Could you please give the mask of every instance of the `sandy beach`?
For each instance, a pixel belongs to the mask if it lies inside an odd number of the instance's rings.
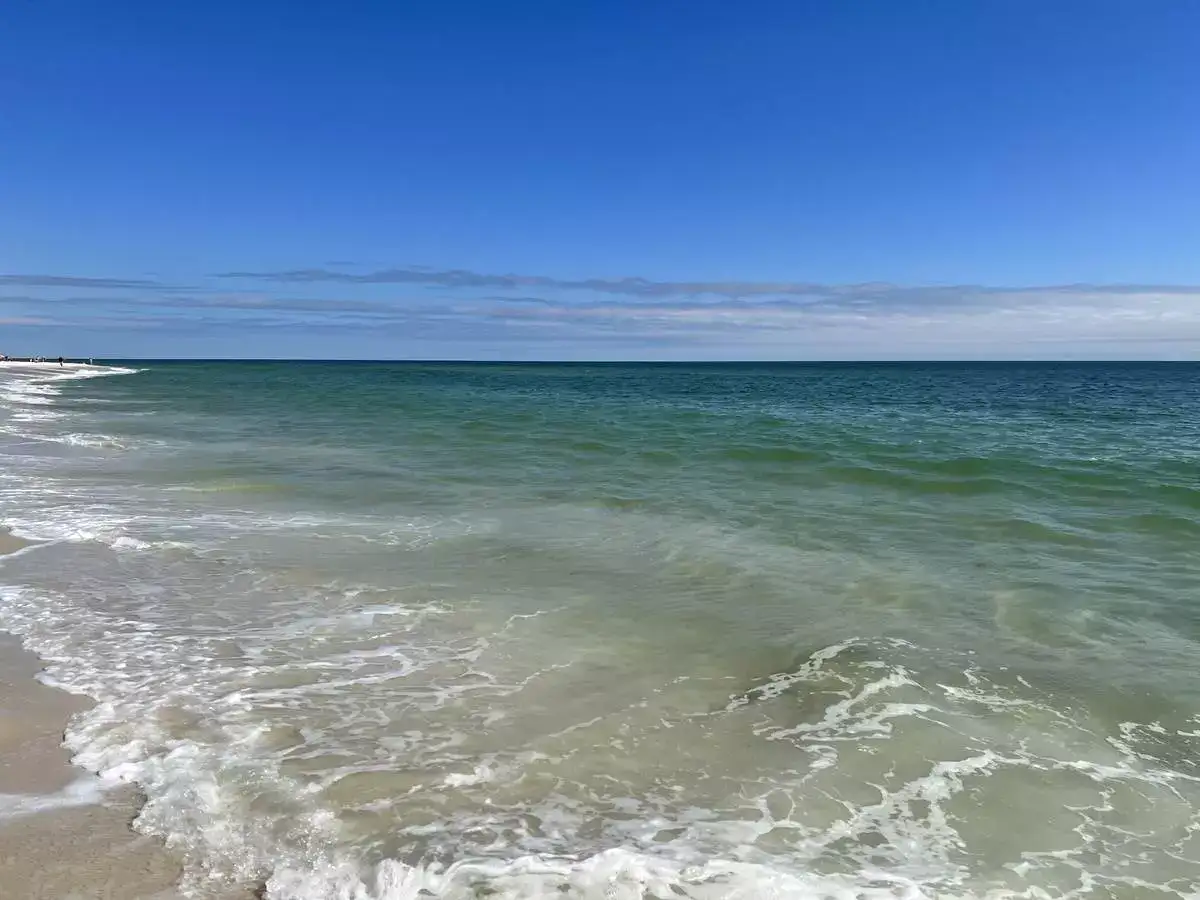
[[[131,786],[101,793],[97,778],[72,765],[61,741],[70,716],[89,707],[88,699],[43,685],[35,677],[42,667],[36,656],[23,650],[17,637],[0,633],[0,900],[175,900],[180,864],[154,840],[137,834],[130,828],[140,800]],[[0,532],[0,568],[6,556],[26,545],[21,540]]]

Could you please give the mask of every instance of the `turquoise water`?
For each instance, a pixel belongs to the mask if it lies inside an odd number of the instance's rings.
[[[0,500],[5,525],[44,544],[3,564],[0,620],[48,660],[53,680],[101,700],[68,734],[79,762],[111,780],[136,780],[149,799],[136,827],[167,839],[188,861],[183,890],[201,898],[233,885],[266,886],[268,898],[549,897],[1163,897],[1200,893],[1200,365],[491,365],[199,363],[131,365],[108,377],[0,372]]]

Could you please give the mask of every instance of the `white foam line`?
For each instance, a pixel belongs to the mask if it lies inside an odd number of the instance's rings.
[[[56,363],[36,363],[5,361],[0,361],[0,371],[17,375],[32,376],[49,381],[78,378],[101,377],[109,375],[134,374],[145,370],[116,366],[92,365],[80,363],[66,363],[61,367]]]
[[[25,546],[0,556],[0,567],[3,567],[5,561],[25,555],[42,548],[59,542],[55,541],[40,541],[34,540],[25,536],[16,528],[8,528],[9,533],[13,536],[31,542]]]
[[[490,896],[506,900],[570,897],[604,900],[642,900],[647,897],[679,897],[700,900],[815,900],[822,897],[831,900],[915,900],[926,896],[919,885],[905,878],[867,871],[870,888],[847,876],[793,875],[760,865],[717,859],[693,867],[615,847],[583,860],[528,856],[505,862],[481,859],[456,862],[443,871],[386,861],[365,876],[359,867],[347,864],[320,865],[308,871],[283,870],[266,882],[270,900],[403,900],[432,896],[461,900],[481,896],[477,889],[485,881]]]
[[[101,804],[107,790],[115,786],[93,775],[84,775],[53,794],[0,794],[0,820],[9,819],[46,812],[51,810]]]

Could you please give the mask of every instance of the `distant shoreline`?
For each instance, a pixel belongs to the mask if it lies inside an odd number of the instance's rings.
[[[60,365],[57,361],[51,362],[31,362],[27,360],[9,360],[0,361],[0,371],[14,372],[22,374],[45,374],[52,371],[82,371],[105,368],[103,365],[91,363],[66,361]]]

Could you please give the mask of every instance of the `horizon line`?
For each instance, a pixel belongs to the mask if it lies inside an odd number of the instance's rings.
[[[865,358],[795,359],[731,359],[725,360],[703,359],[518,359],[329,357],[183,357],[90,356],[98,364],[114,362],[165,363],[349,363],[439,365],[722,365],[815,365],[958,364],[1148,364],[1179,365],[1200,364],[1200,359],[1012,358],[931,358],[925,359]],[[77,361],[85,357],[63,357],[67,361]],[[46,362],[57,362],[57,357]]]

